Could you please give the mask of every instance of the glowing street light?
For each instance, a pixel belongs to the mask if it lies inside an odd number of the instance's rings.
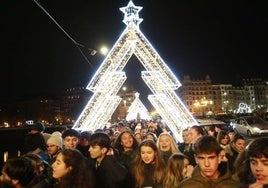
[[[211,100],[207,100],[204,96],[203,98],[198,101],[197,99],[194,104],[194,106],[198,109],[199,113],[202,108],[202,116],[205,116],[206,112],[205,113],[205,109],[208,105],[212,105],[213,103],[213,101]]]
[[[103,55],[107,55],[107,54],[109,50],[106,46],[102,46],[100,50],[100,53]]]

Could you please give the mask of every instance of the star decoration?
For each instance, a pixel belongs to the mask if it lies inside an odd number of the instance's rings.
[[[137,91],[135,94],[135,98],[139,98],[139,94],[140,95]]]
[[[139,25],[143,20],[141,17],[140,19],[138,14],[139,12],[143,7],[139,6],[135,6],[132,1],[133,0],[130,0],[127,6],[125,7],[120,8],[120,12],[121,10],[125,15],[124,14],[124,18],[123,22],[127,25],[131,24],[129,23],[133,23],[138,26],[139,26]]]

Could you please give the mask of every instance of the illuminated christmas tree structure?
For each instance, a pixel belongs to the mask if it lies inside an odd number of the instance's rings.
[[[133,102],[131,104],[128,110],[128,113],[126,117],[126,120],[129,121],[137,119],[150,120],[150,115],[148,111],[142,102],[139,98],[139,94],[140,95],[137,91],[135,94],[135,98]]]
[[[98,128],[103,128],[107,123],[122,99],[117,94],[122,85],[126,79],[126,75],[123,69],[133,54],[135,55],[147,71],[142,71],[141,76],[151,91],[153,93],[147,97],[172,132],[174,137],[177,141],[181,139],[181,131],[187,127],[198,124],[186,107],[176,94],[175,91],[181,84],[147,39],[139,29],[139,25],[143,19],[139,18],[138,14],[142,7],[134,5],[132,1],[130,0],[127,6],[119,9],[124,13],[124,17],[123,21],[127,26],[97,71],[86,88],[93,92],[93,95],[72,128],[83,130],[94,130]]]

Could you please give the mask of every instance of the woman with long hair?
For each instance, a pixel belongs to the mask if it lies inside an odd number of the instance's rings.
[[[82,153],[79,150],[75,149],[66,149],[62,151],[58,154],[58,155],[55,162],[52,164],[53,172],[53,176],[57,181],[57,185],[56,183],[55,187],[64,188],[92,188],[94,184],[94,178],[92,172],[87,165],[86,160]]]
[[[168,160],[168,162],[166,168],[165,179],[164,177],[163,184],[164,188],[176,188],[183,179],[188,177],[192,175],[191,174],[194,168],[192,165],[189,165],[189,161],[187,156],[183,154],[179,153],[173,153]]]
[[[114,144],[114,148],[118,151],[121,162],[128,168],[129,168],[136,157],[137,155],[138,145],[139,145],[132,132],[126,130],[122,132],[121,132],[117,138]]]
[[[159,135],[156,143],[158,148],[159,148],[160,152],[161,155],[166,165],[169,158],[172,154],[180,152],[173,137],[167,132],[164,132]]]
[[[227,132],[225,131],[220,131],[217,135],[217,140],[220,145],[223,149],[230,143],[230,138]]]
[[[163,188],[162,183],[165,173],[165,165],[163,160],[160,154],[159,150],[154,141],[146,139],[140,143],[138,150],[138,154],[133,167],[132,169],[132,173],[134,177],[135,181],[135,188],[149,187],[158,188]]]

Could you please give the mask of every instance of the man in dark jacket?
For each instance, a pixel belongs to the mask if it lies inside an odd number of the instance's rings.
[[[215,137],[209,136],[205,136],[198,138],[194,145],[194,155],[197,165],[194,170],[191,177],[186,179],[179,184],[179,188],[190,188],[194,187],[203,188],[238,188],[240,185],[240,183],[235,181],[231,178],[231,174],[227,167],[223,168],[224,163],[221,164],[221,158],[220,154],[221,148],[217,141]]]
[[[119,163],[118,159],[114,156],[114,152],[112,148],[111,147],[111,142],[109,137],[106,133],[102,132],[97,132],[93,134],[92,135],[90,139],[90,146],[89,150],[90,154],[90,160],[92,167],[93,165],[93,170],[95,173],[96,181],[95,183],[96,187],[107,188],[118,188],[123,187],[127,173],[127,169],[121,164]]]

